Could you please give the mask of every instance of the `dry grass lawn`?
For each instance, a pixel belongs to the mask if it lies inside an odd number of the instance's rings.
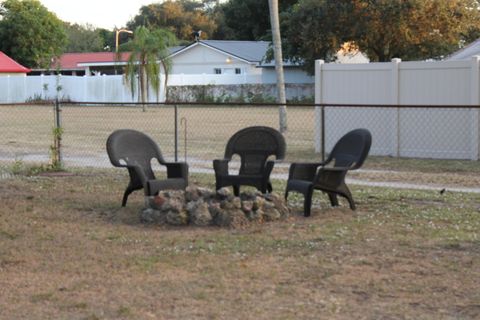
[[[0,319],[480,319],[480,195],[358,187],[352,188],[359,208],[355,213],[345,208],[330,209],[323,196],[317,194],[312,217],[306,219],[300,215],[300,198],[292,198],[293,214],[288,220],[236,229],[146,226],[139,222],[138,213],[143,204],[142,193],[133,193],[126,208],[120,209],[121,193],[128,180],[119,170],[89,172],[79,171],[67,176],[20,176],[0,182]],[[212,176],[196,175],[191,180],[197,184],[212,186]],[[276,181],[274,189],[283,190],[284,182]]]

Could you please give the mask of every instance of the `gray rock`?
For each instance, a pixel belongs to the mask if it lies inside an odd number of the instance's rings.
[[[225,210],[231,210],[235,209],[235,205],[230,201],[227,199],[220,201],[220,207]]]
[[[238,197],[234,197],[231,202],[232,202],[232,205],[237,209],[241,209],[242,207],[242,202],[240,198]]]
[[[231,218],[229,227],[234,227],[236,228],[248,225],[249,221],[245,214],[244,214],[242,210],[237,209],[230,212],[230,214]]]
[[[265,201],[263,204],[262,209],[266,210],[270,209],[275,208],[275,204],[274,203],[269,201]]]
[[[175,225],[178,226],[183,225],[187,225],[189,221],[188,216],[188,214],[186,210],[176,211],[171,210],[166,213],[166,222],[171,225]]]
[[[255,199],[257,195],[256,192],[248,191],[240,193],[240,196],[243,201],[253,200]]]
[[[193,186],[188,186],[185,190],[185,201],[188,202],[193,201],[197,201],[200,197],[200,195],[197,187]]]
[[[171,198],[163,204],[161,208],[162,211],[171,211],[180,212],[183,210],[184,206],[184,201],[180,200],[182,199],[175,198]]]
[[[256,196],[253,202],[253,210],[257,210],[262,208],[265,202],[265,200],[264,198],[260,196]]]
[[[289,216],[290,212],[290,210],[287,205],[284,198],[278,194],[272,193],[270,198],[273,203],[275,207],[280,213],[282,217],[286,217]]]
[[[213,219],[213,223],[218,226],[223,227],[228,227],[230,226],[232,221],[232,217],[230,213],[227,211],[221,209],[217,211]]]
[[[232,195],[231,191],[227,188],[225,187],[216,191],[216,195],[221,199],[225,199]]]
[[[205,199],[210,199],[215,197],[216,192],[213,191],[207,188],[203,188],[199,187],[197,189],[199,196]]]
[[[156,197],[152,196],[145,196],[144,200],[145,206],[145,208],[153,208],[154,205],[155,207],[154,198]]]
[[[198,201],[201,202],[197,205],[193,207],[194,209],[193,211],[189,211],[191,223],[198,226],[206,226],[211,224],[212,222],[212,216],[206,203],[202,201]]]
[[[252,211],[245,213],[246,217],[251,221],[254,221],[259,222],[263,220],[263,216],[264,214],[263,210],[259,210],[253,211],[252,209]]]
[[[249,200],[245,200],[243,201],[242,202],[242,209],[245,213],[249,213],[250,212],[253,210],[253,201]]]
[[[142,223],[157,224],[165,224],[166,222],[166,215],[162,212],[161,211],[150,208],[146,208],[141,211],[140,216],[140,220]]]
[[[263,214],[264,220],[268,221],[272,221],[279,220],[281,216],[280,212],[274,207],[272,207],[265,210]]]

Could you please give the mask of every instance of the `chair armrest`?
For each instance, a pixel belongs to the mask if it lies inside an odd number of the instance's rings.
[[[275,164],[275,163],[279,163],[282,161],[278,160],[268,160],[266,163],[264,172],[263,173],[263,177],[268,179],[272,171]]]
[[[350,168],[348,167],[327,167],[329,168],[322,167],[317,173],[314,180],[314,184],[317,184],[331,189],[335,189],[343,183],[347,173]]]
[[[167,169],[167,177],[170,178],[183,178],[187,179],[188,177],[188,164],[184,162],[173,162],[169,163],[164,163]]]
[[[215,173],[215,175],[228,175],[228,164],[230,160],[231,159],[216,159],[214,160],[213,161],[213,166]]]
[[[323,161],[318,163],[293,163],[290,165],[289,172],[289,180],[292,179],[304,180],[308,181],[312,181],[315,177],[318,167],[324,165]]]
[[[128,167],[127,168],[131,170],[135,173],[135,178],[134,176],[135,181],[137,178],[141,183],[144,188],[145,186],[147,181],[149,180],[145,173],[143,168],[141,167],[143,166],[130,164],[126,166]]]

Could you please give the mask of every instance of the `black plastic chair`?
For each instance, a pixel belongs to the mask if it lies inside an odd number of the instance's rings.
[[[252,186],[264,193],[272,191],[272,185],[270,181],[270,175],[274,166],[275,161],[267,160],[271,156],[275,156],[275,160],[283,160],[285,156],[286,148],[285,140],[282,134],[273,128],[262,126],[254,126],[245,128],[235,133],[229,140],[225,150],[224,159],[217,159],[213,161],[216,181],[216,190],[228,186],[232,186],[236,196],[240,196],[240,185]],[[230,175],[228,169],[230,161],[235,154],[239,155],[241,163],[238,175]]]
[[[310,216],[312,196],[315,189],[321,190],[327,194],[333,207],[338,205],[337,194],[347,199],[352,210],[356,209],[355,203],[350,191],[345,182],[345,177],[348,171],[360,168],[364,162],[369,152],[372,141],[371,133],[365,129],[356,129],[345,134],[335,145],[332,151],[325,162],[315,163],[292,163],[289,170],[289,175],[285,195],[286,201],[291,190],[304,194],[304,216]]]
[[[128,197],[132,192],[143,188],[146,196],[156,195],[161,190],[177,190],[185,189],[188,184],[188,164],[180,162],[167,163],[164,159],[160,150],[156,143],[147,135],[139,131],[128,129],[121,129],[113,132],[108,138],[106,145],[107,153],[112,164],[117,167],[123,167],[127,168],[130,176],[130,181],[124,193],[122,201],[122,206],[126,205]],[[161,180],[156,180],[151,164],[152,159],[156,159],[160,164],[166,166],[167,174],[167,179]]]

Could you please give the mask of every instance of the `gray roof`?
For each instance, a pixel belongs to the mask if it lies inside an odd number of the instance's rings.
[[[480,56],[480,38],[478,39],[467,46],[452,54],[445,59],[446,60],[467,60],[472,58],[473,56],[478,55]]]
[[[229,54],[250,62],[255,62],[260,63],[264,59],[270,43],[266,41],[246,41],[212,40],[201,40],[200,42],[206,45],[225,52]]]

